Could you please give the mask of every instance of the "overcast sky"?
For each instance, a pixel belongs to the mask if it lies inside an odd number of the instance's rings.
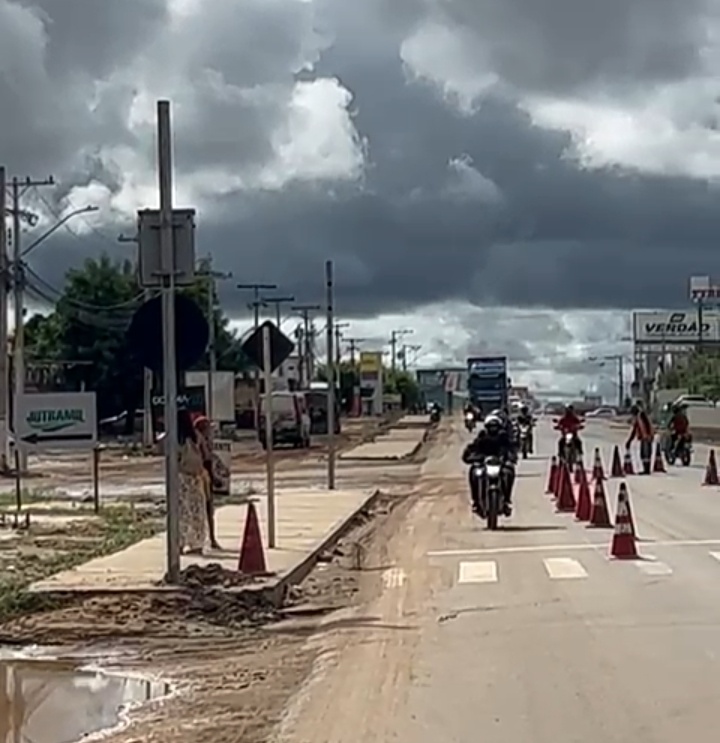
[[[198,209],[198,252],[213,252],[217,268],[232,272],[238,281],[272,281],[304,302],[322,299],[324,260],[335,260],[339,313],[349,318],[402,312],[420,322],[424,306],[463,307],[457,328],[485,306],[544,309],[563,332],[548,329],[549,342],[570,355],[590,342],[597,317],[577,310],[598,310],[622,338],[625,310],[638,306],[681,306],[686,303],[688,275],[714,273],[720,224],[718,103],[720,99],[720,5],[710,0],[363,0],[15,0],[0,0],[0,158],[16,176],[55,176],[61,186],[42,190],[46,205],[30,193],[26,204],[48,216],[91,203],[102,208],[96,216],[76,219],[34,253],[32,267],[51,284],[60,285],[64,269],[101,250],[129,253],[114,240],[120,230],[131,231],[134,210],[157,205],[154,163],[154,106],[160,96],[173,101],[177,203]],[[240,313],[247,298],[226,282],[222,298],[230,314]],[[519,363],[533,344],[522,323],[513,327]],[[508,329],[485,321],[479,340],[491,340]],[[465,348],[458,340],[449,357]]]

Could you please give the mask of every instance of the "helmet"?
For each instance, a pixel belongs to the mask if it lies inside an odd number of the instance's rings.
[[[498,415],[490,414],[485,418],[484,422],[484,426],[486,431],[491,434],[499,432],[503,425],[502,420]]]
[[[574,413],[574,405],[570,403],[565,406],[565,412],[568,413]]]
[[[523,404],[520,408],[520,413],[523,415],[528,415],[529,411],[529,407],[525,404]]]
[[[635,416],[639,415],[640,411],[640,407],[636,404],[632,405],[632,406],[630,411],[633,416]]]

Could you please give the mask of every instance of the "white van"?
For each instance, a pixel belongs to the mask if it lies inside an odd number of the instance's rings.
[[[298,392],[278,391],[272,393],[273,445],[289,444],[295,448],[309,448],[311,443],[310,424],[310,418],[307,408],[304,394]],[[264,411],[264,396],[260,397],[260,422],[258,434],[261,445],[266,449],[266,421]]]

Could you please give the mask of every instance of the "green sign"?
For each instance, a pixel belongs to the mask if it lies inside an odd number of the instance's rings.
[[[34,410],[29,412],[26,419],[28,426],[32,429],[39,432],[48,433],[61,431],[77,425],[86,423],[85,410],[76,408],[60,408],[58,409]]]

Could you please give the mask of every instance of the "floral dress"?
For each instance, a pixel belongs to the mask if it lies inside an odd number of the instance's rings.
[[[197,552],[204,547],[207,533],[207,523],[205,511],[206,494],[204,483],[204,471],[201,453],[196,443],[189,439],[180,447],[179,482],[180,487],[179,500],[180,544],[181,550]]]

